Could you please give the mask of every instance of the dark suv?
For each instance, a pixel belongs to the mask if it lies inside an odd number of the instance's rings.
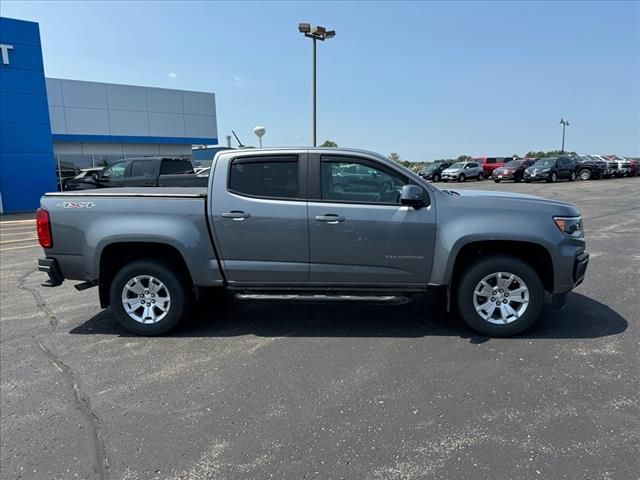
[[[548,182],[555,182],[559,179],[567,179],[573,182],[576,178],[576,163],[573,158],[564,156],[552,157],[538,160],[535,164],[527,168],[524,173],[524,180],[528,183],[535,181],[544,180]]]
[[[523,179],[525,170],[536,162],[538,159],[515,159],[510,161],[503,166],[493,170],[492,175],[493,180],[497,183],[504,180],[512,180],[515,182],[519,182]]]
[[[440,182],[441,178],[442,171],[449,167],[454,163],[451,162],[444,162],[440,163],[436,163],[431,165],[418,173],[422,178],[436,182]]]
[[[579,156],[575,157],[576,165],[576,172],[577,178],[584,181],[592,179],[598,179],[604,176],[607,170],[607,163],[596,158],[596,157]]]

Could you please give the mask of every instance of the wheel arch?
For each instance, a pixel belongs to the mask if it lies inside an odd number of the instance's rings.
[[[467,265],[480,256],[493,255],[508,255],[521,259],[531,266],[540,277],[545,290],[550,292],[554,291],[554,276],[553,259],[548,249],[538,243],[519,240],[482,240],[470,242],[460,246],[449,268],[448,277],[448,298],[451,298],[457,284]]]
[[[99,263],[99,294],[100,304],[103,309],[110,305],[109,294],[110,285],[117,272],[124,266],[134,261],[143,259],[160,260],[174,268],[186,279],[190,282],[190,288],[193,284],[193,280],[185,259],[176,247],[165,243],[151,242],[116,242],[105,246],[101,253]]]

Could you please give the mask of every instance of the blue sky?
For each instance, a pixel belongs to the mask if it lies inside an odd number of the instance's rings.
[[[296,31],[300,20],[336,29],[336,37],[318,46],[318,140],[332,139],[342,146],[365,148],[385,153],[396,151],[405,159],[417,161],[461,155],[507,155],[560,148],[562,116],[569,120],[566,148],[583,153],[615,153],[640,156],[640,2],[631,2],[311,2],[57,2],[2,1],[1,16],[39,21],[47,76],[216,92],[220,141],[233,128],[245,143],[257,143],[251,129],[256,125],[266,126],[265,146],[308,145],[311,141],[311,42]]]

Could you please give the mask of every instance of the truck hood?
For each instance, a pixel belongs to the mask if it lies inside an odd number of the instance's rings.
[[[517,204],[521,205],[525,204],[535,209],[535,205],[542,209],[552,209],[556,211],[558,215],[576,216],[580,214],[579,210],[573,205],[568,203],[527,194],[522,194],[507,192],[462,189],[458,190],[451,189],[441,190],[449,195],[458,196],[462,200],[473,203],[480,202],[491,202],[495,200],[499,206],[513,205]]]

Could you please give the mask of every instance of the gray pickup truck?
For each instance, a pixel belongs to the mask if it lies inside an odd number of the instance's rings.
[[[489,336],[509,336],[524,331],[539,318],[545,301],[562,307],[568,292],[583,281],[588,261],[580,213],[573,205],[532,196],[493,192],[440,190],[417,175],[378,154],[357,150],[332,148],[227,150],[215,155],[207,188],[123,188],[46,194],[37,213],[38,238],[46,253],[37,266],[50,277],[44,285],[58,286],[66,279],[83,281],[76,288],[98,287],[101,307],[111,307],[118,321],[129,331],[144,335],[160,335],[176,326],[197,297],[224,290],[241,299],[257,299],[382,301],[438,289],[445,294],[447,309],[455,309],[470,327]],[[354,166],[372,176],[370,183],[359,178],[358,188],[344,188],[344,172]]]

